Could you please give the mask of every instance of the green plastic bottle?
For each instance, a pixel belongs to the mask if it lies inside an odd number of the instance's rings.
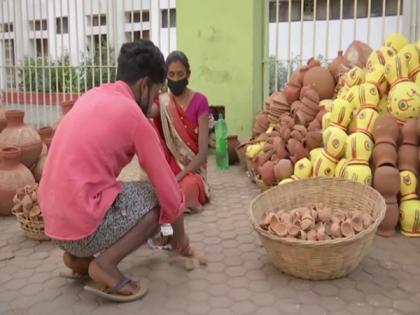
[[[228,135],[228,129],[226,121],[223,119],[223,115],[220,113],[217,121],[215,125],[216,145],[216,165],[219,170],[225,170],[229,168],[228,149],[228,143],[227,139]]]

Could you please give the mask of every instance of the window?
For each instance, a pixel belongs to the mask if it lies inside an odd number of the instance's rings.
[[[58,17],[60,18],[56,18],[56,33],[59,34],[67,34],[68,32],[68,17]]]
[[[149,11],[133,11],[131,12],[126,12],[126,19],[127,23],[132,23],[149,22],[150,18],[149,15]]]
[[[126,41],[128,42],[135,41],[141,39],[150,39],[150,34],[149,30],[143,30],[142,35],[141,32],[142,31],[126,32]]]
[[[88,20],[88,24],[94,26],[101,26],[106,25],[107,21],[106,22],[107,18],[105,14],[100,14],[102,15],[94,15],[90,16]]]
[[[100,45],[102,49],[102,47],[107,45],[107,35],[105,34],[98,35],[93,35],[90,40],[89,43],[92,45],[93,44],[93,47],[92,47],[95,51],[95,49],[99,49]],[[93,43],[92,42],[93,39]]]
[[[30,22],[31,29],[37,31],[43,30],[47,30],[47,20],[45,19],[41,20],[34,20]]]
[[[43,57],[47,55],[48,53],[48,39],[41,39],[39,38],[35,40],[35,48],[36,56],[39,57]]]
[[[388,16],[394,16],[398,14],[398,0],[386,0],[385,3],[385,15]],[[384,15],[383,14],[383,0],[371,0],[371,16],[376,16],[376,17]],[[401,16],[403,13],[403,0],[401,0],[400,3],[400,7],[399,12]]]
[[[7,39],[9,40],[4,40],[4,55],[5,59],[4,60],[5,64],[6,76],[6,83],[8,88],[12,88],[15,87],[15,75],[16,69],[14,68],[15,64],[14,39]]]
[[[4,24],[0,24],[0,32],[13,32],[13,23],[2,23]]]
[[[176,9],[170,9],[169,12],[169,27],[176,27]],[[162,24],[161,22],[162,28],[168,28],[168,11],[167,9],[163,9],[164,10],[161,10],[162,15],[161,13],[162,20],[161,18]]]

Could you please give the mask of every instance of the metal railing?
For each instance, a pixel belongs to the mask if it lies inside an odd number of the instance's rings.
[[[264,67],[265,71],[269,71],[269,92],[277,90],[282,87],[295,69],[306,62],[311,57],[319,58],[322,63],[326,64],[335,58],[338,50],[345,50],[353,40],[359,40],[368,44],[372,49],[379,48],[383,43],[386,36],[391,33],[400,32],[407,36],[412,42],[419,38],[420,3],[416,0],[268,0],[269,4],[269,29],[268,33],[269,59],[265,61]]]
[[[26,114],[25,120],[36,128],[53,124],[60,114],[59,104],[68,99],[73,99],[87,90],[102,83],[115,81],[117,59],[120,46],[125,42],[143,38],[150,39],[160,47],[165,56],[176,47],[176,21],[175,0],[0,0],[0,97],[6,109],[23,109]]]

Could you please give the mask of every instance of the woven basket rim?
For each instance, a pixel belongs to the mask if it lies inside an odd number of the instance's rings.
[[[279,186],[275,186],[261,193],[252,200],[249,209],[249,218],[254,229],[261,235],[274,241],[280,242],[286,245],[305,247],[328,247],[350,243],[365,237],[373,232],[379,225],[382,221],[385,215],[386,209],[385,201],[378,191],[369,186],[342,178],[328,177],[318,177],[312,178],[302,179],[298,181],[289,182]],[[280,190],[289,185],[298,185],[302,185],[302,182],[313,183],[319,182],[320,181],[335,181],[346,184],[365,186],[364,188],[370,190],[381,199],[384,205],[380,210],[374,222],[366,229],[359,233],[349,237],[346,237],[329,240],[317,241],[303,240],[292,238],[279,237],[268,232],[259,227],[255,220],[253,211],[254,205],[258,200],[262,198],[272,190]],[[279,209],[278,211],[283,211],[286,209]]]

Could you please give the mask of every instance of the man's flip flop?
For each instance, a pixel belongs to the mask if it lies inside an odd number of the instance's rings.
[[[131,302],[140,299],[146,295],[148,291],[147,287],[142,284],[139,291],[130,295],[123,295],[118,293],[124,286],[131,282],[131,280],[124,277],[122,277],[114,287],[110,288],[105,285],[97,283],[92,281],[89,285],[84,286],[84,290],[91,292],[103,298],[116,302]]]
[[[59,277],[66,279],[80,281],[85,281],[90,279],[89,275],[84,275],[80,274],[70,271],[64,271],[59,273]]]

